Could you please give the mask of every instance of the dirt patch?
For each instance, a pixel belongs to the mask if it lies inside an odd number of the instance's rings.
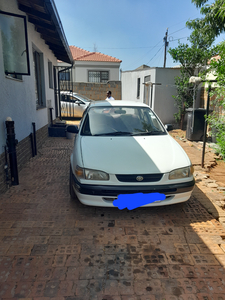
[[[209,174],[211,179],[215,180],[219,183],[222,183],[219,185],[221,185],[225,186],[225,162],[222,160],[218,160],[217,163],[217,165],[211,168]]]
[[[177,130],[173,130],[169,132],[172,137],[175,138],[179,137],[180,138],[186,138],[186,131],[178,129]]]
[[[216,163],[217,164],[213,167],[207,172],[212,180],[216,180],[219,185],[221,186],[225,186],[225,161],[221,160],[217,160]],[[169,132],[172,137],[179,141],[181,139],[186,139],[186,131],[185,131],[178,129],[170,132]],[[200,146],[193,142],[193,145],[196,144],[195,146],[202,147],[200,143]]]

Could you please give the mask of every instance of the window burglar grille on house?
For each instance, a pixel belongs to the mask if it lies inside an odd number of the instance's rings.
[[[107,71],[89,71],[88,74],[88,82],[98,83],[103,82],[101,83],[106,83],[109,79],[109,72]]]
[[[70,69],[59,73],[60,87],[60,91],[73,91],[72,73],[72,69]]]

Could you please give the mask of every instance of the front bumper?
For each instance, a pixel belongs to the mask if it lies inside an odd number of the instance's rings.
[[[73,173],[73,186],[79,201],[86,205],[103,206],[113,206],[113,202],[120,194],[151,193],[158,193],[165,194],[167,200],[159,201],[145,206],[150,206],[165,205],[177,203],[187,201],[190,197],[195,184],[195,179],[184,183],[180,183],[163,185],[125,185],[121,186],[107,185],[99,185],[83,184],[79,183]]]

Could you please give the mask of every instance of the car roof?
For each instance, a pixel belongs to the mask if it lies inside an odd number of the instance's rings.
[[[105,100],[103,101],[94,101],[90,104],[89,108],[90,107],[96,106],[94,107],[107,106],[109,107],[114,106],[126,106],[135,107],[133,106],[142,107],[149,107],[149,106],[141,102],[136,101],[120,100],[113,100],[111,101]]]
[[[88,101],[92,101],[92,100],[85,96],[81,94],[75,92],[65,91],[61,91],[60,94],[64,95],[68,95],[73,96],[79,98],[79,97],[83,99],[84,100]]]

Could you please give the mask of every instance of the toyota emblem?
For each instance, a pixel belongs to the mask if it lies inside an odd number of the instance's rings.
[[[144,178],[141,176],[137,176],[136,179],[138,181],[143,181]]]

